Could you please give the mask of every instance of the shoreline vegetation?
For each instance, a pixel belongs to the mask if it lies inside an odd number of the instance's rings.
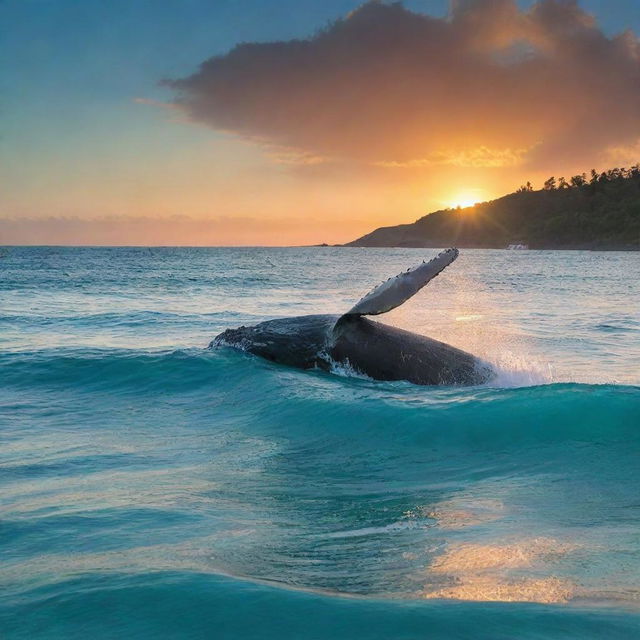
[[[457,246],[461,248],[506,248],[511,244],[525,244],[531,249],[618,250],[640,251],[640,164],[628,168],[616,168],[600,173],[594,170],[588,175],[583,173],[569,179],[550,177],[538,191],[528,182],[515,192],[492,201],[478,203],[470,207],[440,210],[426,215],[411,223],[379,228],[343,246],[350,247],[395,247],[436,248],[444,246]]]

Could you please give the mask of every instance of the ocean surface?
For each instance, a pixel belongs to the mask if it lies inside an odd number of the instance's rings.
[[[377,319],[449,342],[492,361],[499,375],[487,386],[435,388],[373,381],[342,368],[332,373],[288,369],[227,348],[208,350],[208,342],[224,329],[280,316],[343,312],[377,283],[435,254],[432,250],[392,249],[8,248],[0,250],[0,637],[4,639],[203,638],[566,639],[640,638],[640,253],[464,250],[452,266],[402,307]]]

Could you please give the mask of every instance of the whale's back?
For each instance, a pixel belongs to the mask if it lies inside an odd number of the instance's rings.
[[[484,383],[494,375],[491,368],[473,355],[455,347],[431,338],[393,327],[361,317],[343,317],[336,328],[334,344],[330,352],[333,359],[341,362],[348,361],[353,368],[377,380],[403,380],[422,385],[468,385]]]

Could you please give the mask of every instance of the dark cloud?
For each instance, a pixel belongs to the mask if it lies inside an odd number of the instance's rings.
[[[413,13],[399,4],[368,3],[307,40],[239,45],[225,55],[208,59],[192,76],[167,82],[177,93],[176,103],[191,119],[228,132],[308,158],[330,157],[396,165],[423,163],[497,166],[562,158],[590,162],[607,148],[631,145],[640,137],[640,42],[631,31],[611,38],[572,0],[540,0],[527,11],[518,10],[515,0],[456,0],[446,20]]]

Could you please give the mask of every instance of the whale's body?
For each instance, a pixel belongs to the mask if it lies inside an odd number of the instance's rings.
[[[304,369],[317,368],[328,370],[340,363],[375,380],[402,380],[421,385],[480,384],[491,378],[493,373],[490,367],[471,354],[443,342],[367,319],[362,315],[376,315],[396,307],[414,294],[457,257],[458,251],[453,249],[442,253],[433,260],[385,282],[362,299],[345,315],[312,315],[270,320],[252,326],[226,330],[215,338],[210,346],[229,346],[238,348],[277,363]]]
[[[212,346],[234,346],[274,362],[303,369],[317,368],[328,370],[338,362],[377,380],[404,380],[421,385],[478,384],[490,378],[490,370],[473,355],[442,342],[360,317],[342,320],[335,337],[333,330],[341,315],[310,315],[266,321],[254,326],[227,330],[214,339]]]

